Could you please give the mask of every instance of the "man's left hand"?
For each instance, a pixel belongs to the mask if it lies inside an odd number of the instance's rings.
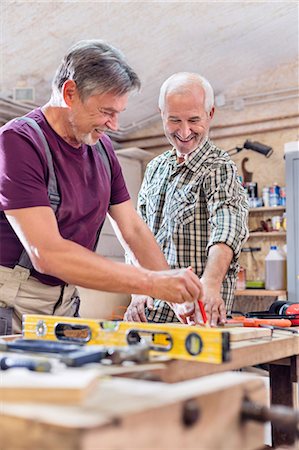
[[[203,286],[203,290],[204,294],[201,300],[203,302],[207,317],[208,321],[213,328],[219,324],[224,324],[226,321],[226,309],[225,304],[221,296],[219,288],[212,286],[208,283],[201,279]]]
[[[181,304],[167,302],[168,304],[172,309],[181,323],[191,325],[203,325],[203,319],[197,302],[189,302],[179,303]]]
[[[153,308],[153,304],[154,300],[150,297],[145,295],[132,295],[131,302],[128,307],[124,315],[123,321],[147,322],[147,320],[145,314],[145,307],[146,307],[150,310],[154,309]]]

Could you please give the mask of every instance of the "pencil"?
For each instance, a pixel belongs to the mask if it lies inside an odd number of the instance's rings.
[[[203,302],[200,300],[198,300],[198,304],[202,317],[204,324],[208,323],[207,322],[207,316],[205,311]]]

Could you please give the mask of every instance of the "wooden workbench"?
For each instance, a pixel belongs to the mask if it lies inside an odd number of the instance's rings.
[[[268,333],[265,337],[231,343],[231,361],[221,364],[215,364],[163,359],[163,365],[159,360],[159,370],[157,370],[157,364],[153,363],[151,367],[147,366],[146,371],[130,369],[132,377],[147,379],[158,379],[165,383],[178,383],[182,381],[196,379],[207,376],[212,379],[213,375],[228,371],[241,369],[245,367],[268,363],[269,367],[271,391],[271,403],[292,406],[297,406],[294,396],[293,382],[298,382],[298,375],[299,335],[289,334],[283,331],[274,331],[272,336]],[[10,423],[11,432],[28,425],[31,420],[34,429],[45,429],[45,425],[40,420],[39,407],[35,405],[31,413],[31,417],[28,423],[24,408],[22,414],[10,405],[8,413],[2,405],[4,415],[1,419],[1,424]],[[273,443],[275,447],[279,445],[292,445],[295,441],[295,435],[275,427],[273,431]],[[69,449],[78,450],[84,447],[63,447],[63,450]],[[210,450],[218,450],[218,447],[206,447]],[[231,405],[229,399],[227,403],[229,412]],[[49,448],[37,446],[39,450]],[[113,448],[126,448],[120,445]],[[5,450],[16,450],[12,447],[8,449]],[[99,450],[95,446],[92,450]],[[216,411],[218,406],[214,406]],[[56,423],[55,428],[59,428]],[[70,425],[72,420],[70,416]]]
[[[241,411],[244,399],[265,406],[267,397],[265,385],[262,380],[249,374],[233,373],[225,373],[179,383],[169,384],[138,380],[113,378],[100,380],[96,389],[81,405],[70,405],[3,403],[1,407],[2,413],[0,421],[1,450],[138,450],[171,449],[190,450],[197,448],[208,450],[261,450],[264,442],[264,427],[262,423],[249,420],[242,420]],[[73,369],[69,369],[70,376]]]
[[[221,364],[212,364],[175,360],[171,360],[165,361],[165,368],[160,371],[158,375],[160,380],[169,383],[175,383],[183,380],[187,380],[232,370],[237,370],[252,366],[263,364],[268,364],[270,383],[270,403],[274,405],[278,404],[288,406],[294,408],[298,408],[298,392],[294,383],[298,383],[299,379],[299,335],[295,335],[284,331],[277,331],[275,330],[271,336],[231,343],[231,361]],[[272,440],[275,447],[279,445],[292,445],[295,441],[295,435],[276,426],[272,428]]]

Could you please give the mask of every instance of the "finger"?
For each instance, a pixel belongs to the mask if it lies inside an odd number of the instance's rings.
[[[147,297],[147,299],[146,303],[147,307],[149,310],[153,310],[154,306],[154,299],[151,297]]]
[[[187,319],[183,316],[180,314],[177,315],[177,316],[181,323],[186,324],[187,324]]]
[[[131,308],[132,307],[128,307],[127,311],[126,312],[124,317],[124,321],[132,321]]]
[[[222,324],[226,323],[227,319],[226,314],[226,308],[224,304],[225,303],[222,303],[219,308],[220,314],[220,323]]]
[[[133,306],[131,310],[132,312],[132,320],[135,322],[142,322],[141,317],[140,318],[138,310],[136,306]]]
[[[202,325],[204,324],[201,312],[197,302],[195,302],[194,318],[195,324]]]
[[[138,317],[139,315],[139,321],[142,322],[147,322],[147,320],[145,314],[145,303],[143,302],[139,302],[136,306]]]
[[[204,303],[204,308],[206,313],[207,319],[207,321],[210,325],[211,323],[212,313],[212,309],[210,303]]]
[[[187,318],[187,324],[191,326],[195,326],[196,325],[194,316],[191,316]]]
[[[215,304],[212,308],[211,318],[211,322],[210,323],[212,327],[216,327],[218,322],[219,316],[220,318],[219,313],[219,311],[217,306]]]

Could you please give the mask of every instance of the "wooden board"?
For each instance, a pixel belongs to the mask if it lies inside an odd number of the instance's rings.
[[[254,339],[261,338],[265,337],[266,338],[271,336],[271,330],[269,329],[260,328],[256,327],[238,327],[234,326],[230,327],[228,326],[224,326],[226,327],[217,327],[224,331],[228,331],[230,334],[230,342],[237,342],[241,341]]]
[[[33,372],[23,368],[18,368],[0,372],[0,397],[1,401],[18,402],[47,402],[52,403],[75,404],[82,402],[95,387],[98,383],[99,377],[99,371],[96,369],[89,370],[79,369],[61,369],[51,373],[43,373]]]

